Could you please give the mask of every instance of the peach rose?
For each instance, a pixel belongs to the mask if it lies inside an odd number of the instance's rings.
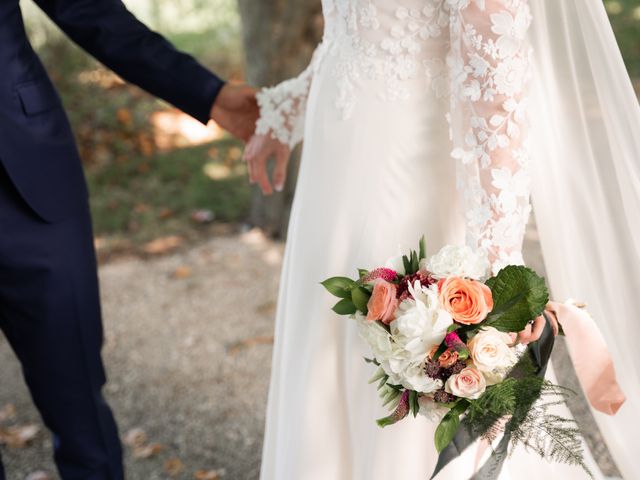
[[[394,320],[396,310],[398,306],[398,302],[396,296],[397,286],[382,279],[377,279],[374,284],[372,295],[367,305],[368,309],[367,320],[374,321],[379,320],[386,324],[390,323]]]
[[[433,358],[439,349],[441,345],[437,344],[433,346],[433,347],[428,354],[428,358],[430,359],[434,359]]]
[[[476,399],[480,397],[486,390],[486,381],[482,373],[474,367],[467,367],[459,373],[451,376],[447,381],[445,385],[445,391],[461,398]]]
[[[461,324],[472,325],[482,322],[493,308],[493,301],[491,291],[486,285],[481,282],[474,280],[469,280],[459,277],[449,277],[438,282],[439,295],[439,299],[446,310],[450,313],[454,320]]]
[[[458,352],[450,349],[446,349],[438,358],[438,361],[441,367],[448,368],[455,364],[458,360],[459,356]]]

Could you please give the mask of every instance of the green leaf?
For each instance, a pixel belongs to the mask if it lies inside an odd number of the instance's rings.
[[[418,397],[418,393],[415,391],[411,391],[409,395],[409,404],[410,410],[414,417],[414,418],[418,416],[420,405],[419,407]]]
[[[402,257],[405,274],[408,275],[412,274],[414,272],[411,272],[411,263],[408,257],[406,255]]]
[[[351,299],[356,308],[364,314],[366,315],[368,312],[368,308],[367,306],[371,295],[368,290],[362,287],[357,287],[352,289],[351,294]]]
[[[441,355],[446,351],[448,347],[447,346],[443,341],[442,343],[437,350],[432,359],[433,361],[437,361],[440,356]]]
[[[435,445],[438,453],[442,452],[452,441],[460,426],[460,416],[469,407],[469,402],[465,400],[460,400],[444,417],[436,429],[435,436]]]
[[[334,312],[340,315],[350,315],[355,314],[357,310],[354,304],[351,299],[341,299],[333,308]]]
[[[419,245],[419,260],[422,260],[426,258],[426,243],[424,235],[423,235],[420,240]]]
[[[527,323],[541,314],[549,300],[549,294],[543,278],[539,276],[532,270],[526,267],[513,265],[506,267],[499,272],[497,276],[489,280],[486,284],[491,288],[494,304],[494,308],[483,325],[493,327],[501,331],[510,332],[520,332],[526,327]]]
[[[383,378],[388,378],[384,370],[380,367],[369,380],[369,384],[377,383],[378,382]],[[386,379],[385,382],[386,384]]]
[[[359,279],[361,279],[365,277],[369,272],[369,271],[365,269],[360,269],[359,267],[358,271]]]
[[[348,278],[344,277],[332,277],[320,283],[325,287],[325,289],[330,293],[335,296],[341,298],[350,298],[352,289],[355,285],[354,281]]]

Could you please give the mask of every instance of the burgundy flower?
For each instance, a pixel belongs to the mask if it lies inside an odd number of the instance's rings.
[[[392,282],[396,280],[398,274],[392,269],[382,267],[384,268],[378,268],[366,274],[362,279],[362,283],[369,283],[374,281],[378,279],[382,279],[388,282]]]
[[[399,283],[396,295],[400,302],[410,297],[409,286],[414,284],[416,280],[420,281],[421,285],[427,287],[438,282],[429,274],[423,271],[419,271],[414,274],[402,277]]]
[[[447,403],[452,402],[455,400],[455,396],[443,390],[439,390],[434,393],[434,401],[438,403]]]

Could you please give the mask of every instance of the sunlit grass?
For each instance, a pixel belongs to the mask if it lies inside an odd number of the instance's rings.
[[[214,143],[176,150],[166,154],[159,154],[150,158],[132,157],[122,164],[112,163],[99,167],[95,166],[88,169],[92,211],[97,235],[126,234],[137,244],[168,235],[180,235],[197,226],[191,218],[195,210],[210,210],[218,221],[235,223],[244,221],[248,211],[250,196],[245,167],[238,155],[239,149],[236,140],[226,138]]]

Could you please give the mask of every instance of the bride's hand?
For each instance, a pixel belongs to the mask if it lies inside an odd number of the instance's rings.
[[[542,316],[538,316],[533,322],[528,324],[524,330],[518,334],[518,342],[525,345],[539,340],[543,332],[547,320]],[[553,312],[546,310],[550,320],[554,335],[557,336],[559,331],[558,321]]]
[[[250,182],[253,184],[257,183],[260,187],[264,195],[271,195],[274,189],[279,192],[283,190],[287,174],[287,169],[291,151],[288,145],[283,144],[267,135],[253,135],[249,141],[245,149],[243,158],[247,161]],[[273,187],[269,178],[267,166],[268,162],[271,158],[275,158],[275,166],[273,172]]]

